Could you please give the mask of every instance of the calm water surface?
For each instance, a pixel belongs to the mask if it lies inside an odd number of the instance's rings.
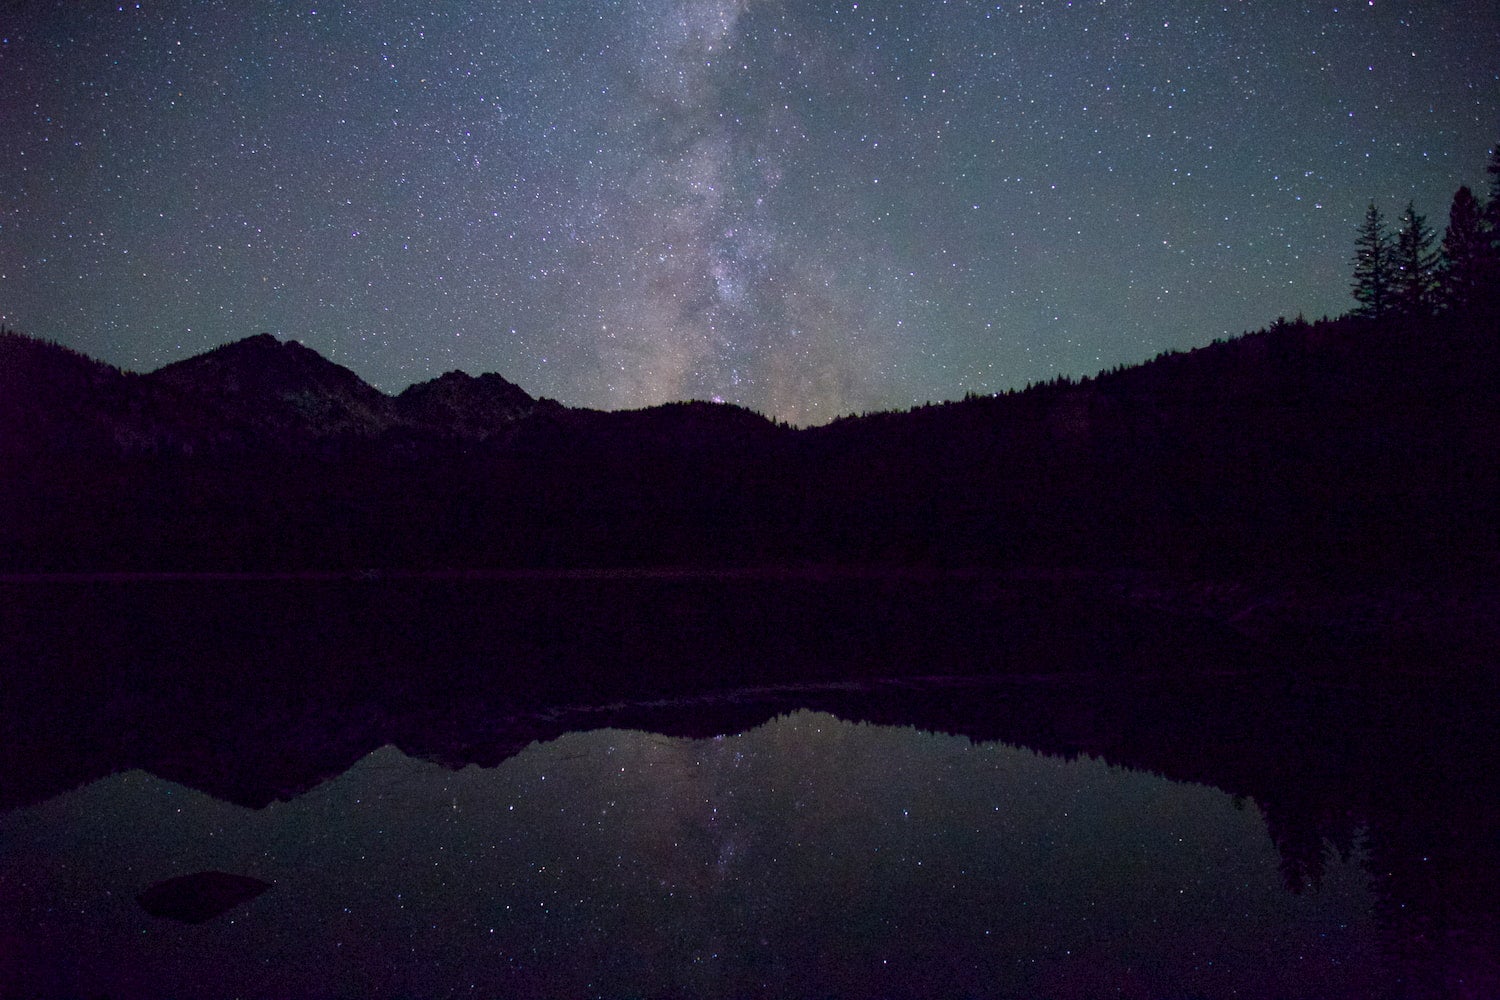
[[[607,728],[534,744],[495,767],[452,770],[385,746],[306,794],[256,810],[226,803],[138,770],[119,774],[0,817],[0,979],[15,996],[333,997],[920,996],[961,997],[1313,997],[1385,994],[1372,883],[1360,848],[1329,861],[1318,885],[1291,892],[1256,802],[1083,758],[1070,760],[906,728],[845,723],[827,714],[799,710],[741,734],[697,741]],[[254,876],[275,884],[266,893],[194,926],[149,915],[134,898],[154,881],[209,869]]]

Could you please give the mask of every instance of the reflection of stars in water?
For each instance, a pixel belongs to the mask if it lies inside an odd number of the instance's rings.
[[[1087,758],[1066,762],[1021,750],[901,729],[851,725],[804,711],[738,736],[696,742],[605,729],[535,745],[498,767],[448,771],[385,747],[307,795],[260,810],[240,809],[138,772],[116,776],[32,809],[0,815],[0,879],[24,893],[0,896],[0,923],[28,910],[48,928],[74,966],[79,927],[109,946],[100,953],[137,956],[144,944],[139,924],[119,921],[118,908],[94,906],[100,886],[135,885],[166,874],[184,859],[275,881],[222,949],[177,949],[192,978],[231,971],[248,983],[271,952],[287,982],[327,983],[329,953],[367,977],[367,993],[400,993],[418,963],[436,995],[497,983],[495,995],[846,993],[872,969],[892,969],[907,988],[859,989],[859,995],[913,995],[912,984],[949,969],[956,995],[1038,995],[1069,976],[1089,989],[1149,972],[1150,984],[1205,995],[1343,995],[1361,963],[1374,967],[1369,881],[1356,860],[1333,863],[1319,893],[1287,894],[1263,820],[1212,789],[1124,771]],[[1290,946],[1307,957],[1289,968],[1264,962]],[[693,981],[671,978],[707,961],[726,963]],[[61,896],[61,905],[37,906],[37,878]],[[495,979],[515,972],[518,989]]]

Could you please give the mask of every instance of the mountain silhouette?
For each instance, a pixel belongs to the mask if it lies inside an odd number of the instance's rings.
[[[488,373],[475,377],[460,371],[452,371],[432,380],[414,384],[395,398],[396,409],[401,419],[439,433],[448,433],[466,439],[484,441],[500,433],[516,422],[532,416],[542,409],[559,410],[561,405],[549,400],[538,401],[514,384],[496,374]]]
[[[21,334],[0,334],[0,454],[11,468],[1,489],[15,516],[0,528],[0,567],[6,570],[450,568],[797,565],[1159,567],[1208,572],[1474,573],[1496,564],[1500,464],[1489,439],[1500,422],[1500,340],[1484,319],[1449,316],[1393,322],[1301,320],[1096,376],[796,430],[732,405],[689,401],[619,413],[579,409],[535,398],[499,375],[452,372],[391,397],[303,345],[261,334],[139,376]]]
[[[1329,844],[1348,852],[1367,828],[1373,869],[1384,873],[1391,923],[1446,961],[1458,928],[1491,928],[1494,743],[1495,573],[1500,567],[1500,340],[1490,319],[1449,315],[1427,319],[1298,321],[1081,380],[793,429],[736,406],[691,401],[611,414],[535,399],[500,376],[451,373],[389,397],[306,347],[261,335],[146,374],[127,373],[51,343],[0,331],[0,644],[14,673],[1,714],[12,778],[0,798],[14,805],[132,766],[253,806],[304,791],[386,742],[446,765],[493,764],[563,729],[606,724],[698,735],[751,725],[783,707],[767,691],[869,721],[930,726],[1067,755],[1086,752],[1255,797],[1292,885],[1316,883]],[[1017,681],[1015,696],[909,685],[926,671]],[[211,575],[117,587],[99,584],[104,571]],[[81,574],[36,585],[35,573]],[[261,570],[275,579],[216,579]]]
[[[348,369],[334,363],[295,341],[281,342],[269,334],[259,334],[164,367],[146,376],[146,380],[213,403],[223,419],[271,435],[374,437],[401,422],[394,400],[365,383]]]
[[[106,432],[110,423],[106,401],[126,378],[119,370],[62,346],[10,333],[0,335],[0,456],[13,456],[35,452],[64,452],[86,447],[83,437],[95,437]],[[105,444],[95,440],[91,448],[98,451]]]

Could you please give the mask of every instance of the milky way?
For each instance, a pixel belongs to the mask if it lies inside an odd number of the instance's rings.
[[[780,0],[567,0],[425,4],[381,0],[358,4],[74,3],[6,5],[0,25],[0,320],[129,368],[147,369],[262,330],[304,342],[390,392],[453,368],[500,372],[530,391],[574,405],[625,408],[681,398],[723,399],[801,423],[1092,372],[1262,326],[1277,317],[1345,312],[1353,230],[1372,199],[1394,217],[1410,198],[1440,230],[1454,189],[1483,186],[1486,149],[1500,138],[1500,9],[1490,0],[1451,3],[807,2]]]

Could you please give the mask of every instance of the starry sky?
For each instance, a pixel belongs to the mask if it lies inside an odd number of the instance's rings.
[[[376,0],[287,3],[23,1],[0,7],[0,321],[141,371],[262,331],[302,341],[390,393],[448,370],[491,371],[570,405],[625,409],[683,398],[722,399],[798,423],[1012,388],[1060,374],[1082,375],[1263,326],[1278,317],[1346,312],[1353,231],[1373,199],[1394,219],[1410,198],[1440,232],[1459,184],[1482,190],[1486,149],[1500,138],[1500,7],[1493,0],[1282,2],[763,0]]]

